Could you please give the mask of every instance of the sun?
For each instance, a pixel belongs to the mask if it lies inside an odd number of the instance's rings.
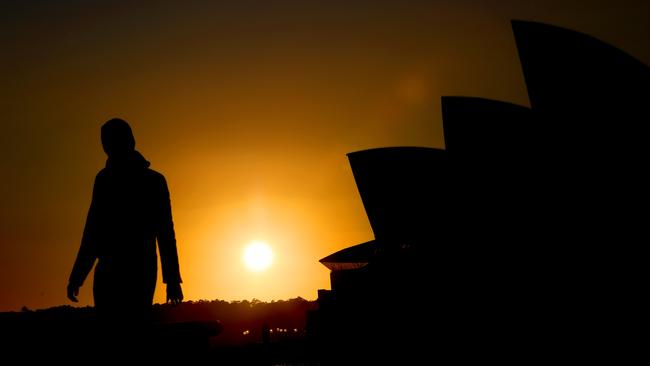
[[[253,241],[245,247],[243,255],[243,261],[249,270],[255,272],[260,272],[269,268],[273,261],[273,254],[271,249],[268,244],[262,241]]]

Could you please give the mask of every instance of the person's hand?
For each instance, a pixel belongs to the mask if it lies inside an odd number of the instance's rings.
[[[180,283],[168,283],[166,289],[167,296],[166,297],[167,302],[172,304],[173,305],[177,305],[181,303],[183,299],[183,295]]]
[[[67,297],[73,302],[78,302],[78,300],[76,296],[78,296],[79,292],[79,287],[71,284],[68,284],[67,289]]]

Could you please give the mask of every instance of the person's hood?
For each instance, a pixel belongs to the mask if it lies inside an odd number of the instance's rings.
[[[150,162],[145,159],[142,154],[135,150],[125,155],[116,156],[112,156],[107,159],[106,164],[106,168],[112,170],[130,170],[145,169],[150,166]]]

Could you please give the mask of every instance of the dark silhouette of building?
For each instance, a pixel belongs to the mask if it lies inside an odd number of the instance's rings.
[[[319,311],[309,315],[310,333],[330,349],[338,350],[349,361],[357,355],[365,355],[358,361],[366,361],[369,354],[380,355],[398,344],[405,346],[416,340],[413,332],[426,325],[427,303],[405,300],[419,296],[422,289],[435,284],[429,281],[438,269],[432,256],[441,257],[439,251],[446,247],[447,198],[443,192],[447,191],[448,177],[446,173],[447,154],[444,150],[416,147],[395,147],[359,151],[348,155],[356,183],[375,235],[375,240],[345,249],[320,260],[331,271],[331,291],[319,290]]]
[[[383,148],[348,154],[353,173],[376,239],[345,249],[320,260],[331,272],[331,291],[319,290],[319,310],[309,314],[311,335],[336,358],[350,351],[362,358],[396,352],[404,356],[483,360],[554,359],[565,353],[604,352],[601,346],[614,321],[606,316],[615,296],[628,297],[618,280],[635,276],[634,269],[624,268],[637,244],[648,241],[641,211],[647,204],[647,173],[649,137],[645,125],[650,119],[650,69],[624,52],[586,35],[558,27],[533,22],[513,21],[512,25],[531,103],[531,108],[485,99],[465,97],[442,97],[445,150],[418,148]]]
[[[132,322],[146,320],[152,304],[157,274],[156,241],[162,262],[163,282],[167,284],[167,298],[174,303],[182,301],[181,281],[168,187],[163,175],[149,168],[150,163],[135,149],[135,141],[129,125],[121,119],[112,119],[103,125],[101,131],[102,146],[108,157],[105,168],[98,173],[94,185],[92,199],[79,251],[69,280],[68,297],[74,302],[80,287],[96,262],[93,292],[97,314],[110,322]]]

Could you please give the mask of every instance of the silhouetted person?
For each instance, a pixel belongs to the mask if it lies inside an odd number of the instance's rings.
[[[163,282],[167,284],[167,301],[176,304],[182,301],[181,281],[168,187],[163,175],[149,168],[150,164],[135,148],[135,141],[129,124],[122,119],[111,119],[101,127],[101,139],[103,148],[108,156],[105,168],[97,174],[94,185],[92,199],[79,251],[69,279],[66,296],[75,303],[79,290],[96,261],[93,291],[95,306],[100,319],[108,320],[135,321],[145,320],[149,314],[153,300],[157,276],[156,239],[161,258]]]

